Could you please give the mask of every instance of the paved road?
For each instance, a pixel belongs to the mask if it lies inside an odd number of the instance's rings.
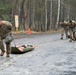
[[[15,38],[14,42],[12,42],[12,44],[10,45],[14,46],[14,43],[15,42],[16,45],[21,44],[21,45],[26,44],[31,44],[35,46],[35,49],[33,51],[26,53],[18,55],[11,54],[11,57],[10,58],[6,58],[6,56],[0,57],[0,75],[76,75],[76,42],[69,42],[69,39],[66,40],[65,37],[62,41],[60,38],[60,34],[56,33],[58,34],[54,33],[56,34],[38,34],[26,35],[18,36],[14,36]]]

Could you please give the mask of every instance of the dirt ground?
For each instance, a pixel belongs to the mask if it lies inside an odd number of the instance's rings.
[[[58,33],[47,33],[33,34],[29,35],[25,34],[18,35],[14,35],[15,39],[14,40],[11,44],[11,46],[14,46],[14,42],[15,43],[17,47],[17,45],[30,44],[35,46],[35,49],[32,51],[22,54],[17,55],[13,54],[12,53],[10,58],[6,58],[6,55],[5,55],[2,57],[0,57],[0,75],[76,75],[76,41],[70,42],[69,43],[69,39],[66,39],[64,34],[64,38],[62,41],[60,38],[60,32],[56,32]]]

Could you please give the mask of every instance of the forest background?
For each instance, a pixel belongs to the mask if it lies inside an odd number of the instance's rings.
[[[72,20],[76,20],[76,0],[0,0],[0,18],[3,18],[1,19],[10,21],[13,25],[13,29],[15,30],[15,15],[18,15],[19,17],[19,28],[17,29],[26,31],[27,29],[28,28],[29,28],[34,31],[39,31],[37,32],[42,31],[43,31],[43,32],[51,30],[58,29],[60,28],[60,26],[59,22],[63,20],[67,21]]]

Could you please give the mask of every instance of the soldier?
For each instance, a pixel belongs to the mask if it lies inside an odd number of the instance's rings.
[[[69,28],[70,36],[70,41],[68,42],[72,42],[72,40],[76,40],[75,37],[75,30],[74,30],[76,25],[75,21],[71,21],[71,19],[68,24]]]
[[[68,32],[69,26],[68,28],[67,22],[63,21],[61,22],[60,23],[62,29],[61,32],[61,38],[62,40],[65,32],[66,38],[67,40],[68,36]]]
[[[10,23],[11,22],[5,21],[0,20],[0,44],[1,52],[0,56],[3,56],[5,52],[4,43],[3,45],[3,40],[6,39],[7,36],[11,36],[12,34],[11,30],[12,32],[12,24]],[[9,42],[5,42],[6,46],[6,57],[10,57],[11,50],[10,43],[12,41],[7,41]]]

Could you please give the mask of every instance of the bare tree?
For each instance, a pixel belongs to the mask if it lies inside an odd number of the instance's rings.
[[[51,0],[50,7],[50,24],[49,29],[52,29],[52,0]]]
[[[58,9],[57,20],[56,25],[56,29],[58,29],[59,20],[60,12],[60,0],[58,0]]]
[[[45,0],[45,31],[47,31],[47,0]]]

